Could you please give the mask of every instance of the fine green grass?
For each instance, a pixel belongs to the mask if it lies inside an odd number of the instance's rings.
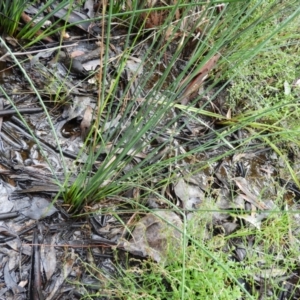
[[[79,1],[69,0],[58,1],[52,0],[45,1],[44,5],[38,5],[38,1],[32,0],[5,0],[0,2],[0,32],[4,35],[15,36],[19,39],[26,41],[26,45],[22,42],[24,46],[28,47],[48,37],[57,36],[62,40],[66,29],[77,24],[74,22],[68,22],[71,16],[73,10],[80,10],[80,5]],[[21,24],[21,16],[25,9],[25,8],[35,4],[38,9],[37,13],[32,18],[28,16],[31,20],[25,24]],[[61,11],[61,18],[54,18],[55,14]],[[80,24],[88,21],[84,19],[77,22]]]
[[[13,34],[15,34],[18,27],[22,12],[28,3],[28,0],[21,0],[17,1],[3,0],[0,4],[0,30],[1,34],[15,35]]]

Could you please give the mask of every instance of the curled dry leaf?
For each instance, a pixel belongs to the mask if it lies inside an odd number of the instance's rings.
[[[249,184],[245,178],[239,177],[235,177],[237,178],[233,178],[234,181],[239,188],[244,194],[241,194],[242,197],[247,201],[252,204],[259,209],[264,210],[268,209],[268,206],[259,199],[258,195],[254,194],[251,190],[250,192],[249,187],[248,189]]]
[[[177,197],[181,200],[183,208],[186,209],[191,210],[189,209],[194,209],[200,204],[201,204],[202,199],[204,199],[204,194],[198,186],[190,184],[188,184],[183,180],[185,179],[180,178],[176,185],[174,187],[174,191]]]
[[[93,110],[91,106],[89,104],[86,109],[82,120],[80,126],[81,132],[81,136],[83,140],[83,142],[86,138],[89,132],[91,125],[93,117]]]
[[[56,270],[57,268],[57,262],[56,257],[55,246],[57,238],[57,234],[49,238],[47,236],[45,241],[41,246],[40,252],[41,256],[41,261],[47,280],[51,280],[50,279]]]
[[[167,211],[157,211],[155,214],[149,213],[137,223],[133,232],[131,240],[129,241],[121,239],[118,247],[125,249],[133,254],[145,257],[148,256],[154,260],[161,263],[168,263],[168,259],[170,259],[172,255],[179,255],[181,244],[181,232],[178,230],[182,230],[182,222],[178,215],[173,212]]]
[[[30,206],[22,210],[21,213],[29,218],[36,220],[38,220],[44,218],[53,214],[57,211],[55,207],[48,201],[45,198],[41,197],[33,197],[31,201],[30,202]]]
[[[57,277],[52,289],[50,293],[47,297],[46,300],[51,300],[55,299],[55,296],[57,292],[68,276],[72,270],[73,265],[75,262],[76,258],[73,252],[69,254],[67,254],[65,258],[65,262],[63,266],[64,267],[60,269],[60,273]]]

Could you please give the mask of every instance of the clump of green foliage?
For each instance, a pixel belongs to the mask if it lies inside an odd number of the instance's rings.
[[[1,1],[0,2],[0,33],[5,34],[12,36],[15,34],[18,27],[21,16],[21,15],[29,1],[27,0],[3,0]]]
[[[291,103],[296,101],[299,96],[299,88],[293,86],[293,84],[300,76],[297,77],[297,66],[300,62],[298,53],[288,53],[279,49],[274,50],[270,49],[261,53],[251,61],[251,63],[246,62],[238,69],[238,73],[233,82],[229,90],[229,100],[234,107],[238,107],[242,104],[243,109],[252,108],[258,109],[274,107],[276,105],[280,104],[282,105]]]
[[[295,18],[289,24],[285,25],[285,30],[279,33],[271,34],[272,28],[278,28],[285,23],[287,17],[293,13],[296,1],[282,1],[279,11],[270,11],[263,22],[259,26],[255,26],[252,34],[248,35],[246,40],[242,37],[237,38],[235,42],[242,46],[232,56],[231,65],[241,55],[238,53],[246,53],[246,58],[238,67],[230,69],[235,72],[235,77],[228,90],[229,94],[229,98],[232,108],[237,108],[243,111],[250,109],[258,110],[271,108],[277,105],[283,106],[291,103],[295,103],[299,97],[299,87],[294,86],[294,81],[300,78],[300,74],[299,67],[300,63],[299,54],[299,44],[296,38],[300,24],[300,20],[299,16]],[[276,5],[277,1],[272,0],[265,1],[255,8],[253,16],[248,21],[255,21],[255,13],[258,14],[261,9],[272,8]],[[260,53],[253,58],[250,48],[254,49],[263,39],[268,39],[268,42],[262,43]],[[277,116],[279,119],[284,111],[279,110]],[[252,26],[247,21],[243,26]],[[250,1],[254,4],[260,1]]]
[[[56,33],[60,33],[65,29],[73,9],[78,9],[79,4],[73,0],[65,0],[61,1],[51,0],[45,1],[43,5],[37,6],[38,11],[32,18],[32,19],[23,26],[19,26],[22,14],[27,6],[31,4],[33,5],[40,1],[28,0],[4,0],[0,2],[0,33],[11,36],[15,36],[20,39],[30,40],[27,46],[34,44],[43,39],[52,36]],[[53,23],[51,22],[45,27],[46,22],[53,19],[53,17],[57,12],[65,10],[65,14],[61,18],[55,18]],[[82,20],[83,23],[90,20]],[[49,9],[50,7],[50,11],[48,14]]]

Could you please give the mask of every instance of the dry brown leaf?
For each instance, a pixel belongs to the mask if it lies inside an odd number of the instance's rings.
[[[204,66],[200,69],[199,73],[195,76],[187,86],[181,97],[179,98],[178,103],[179,101],[182,105],[186,105],[189,101],[189,96],[200,88],[207,77],[209,72],[214,68],[221,55],[217,53],[206,62]],[[189,77],[184,80],[182,84],[191,79]]]

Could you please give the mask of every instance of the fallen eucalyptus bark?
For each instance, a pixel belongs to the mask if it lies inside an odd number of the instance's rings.
[[[0,110],[0,116],[8,116],[18,114],[18,113],[23,114],[31,114],[43,112],[43,109],[41,108],[18,108],[17,110],[13,109]]]
[[[0,220],[4,220],[14,218],[18,216],[19,214],[18,210],[17,212],[16,210],[15,212],[3,213],[0,214]]]

